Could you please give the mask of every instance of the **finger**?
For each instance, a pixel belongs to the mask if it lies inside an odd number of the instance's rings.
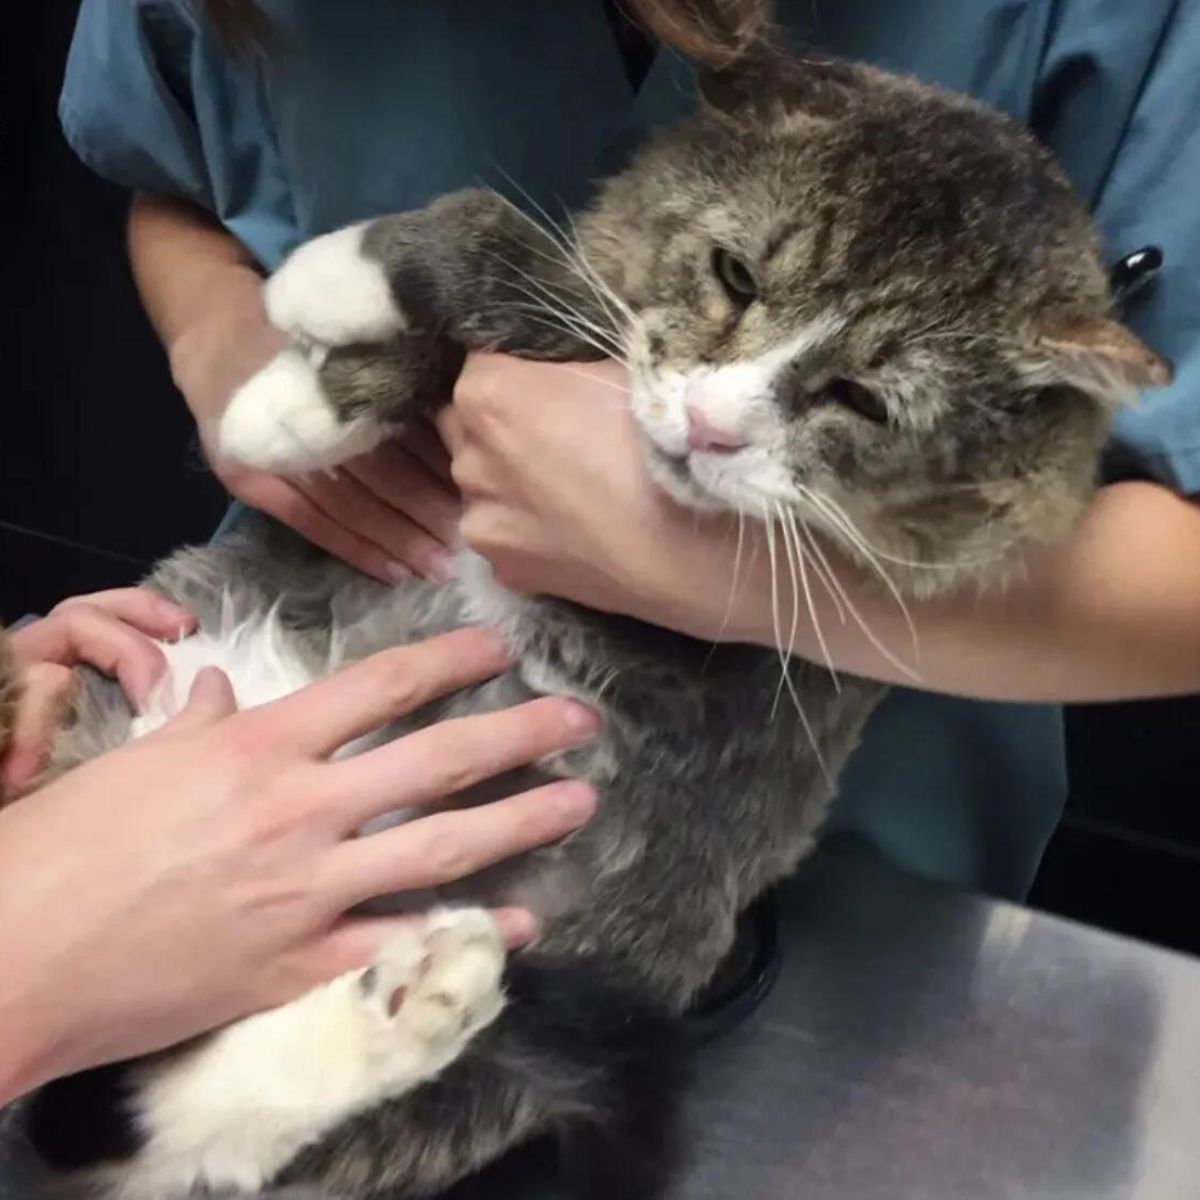
[[[496,498],[502,489],[497,487],[494,463],[475,443],[467,442],[451,463],[452,478],[462,494],[468,507],[479,500]],[[458,533],[461,541],[462,522],[460,517]]]
[[[258,472],[223,479],[230,491],[247,504],[278,519],[320,548],[382,582],[393,584],[408,576],[409,572],[396,563],[378,546],[332,519],[295,484],[281,478]]]
[[[302,969],[305,973],[310,987],[349,971],[367,967],[377,956],[382,946],[390,939],[400,933],[410,931],[424,920],[424,914],[382,917],[347,917],[339,921],[304,954]],[[507,949],[517,949],[528,944],[538,935],[539,929],[536,919],[527,910],[516,908],[490,909]]]
[[[389,560],[393,574],[402,574],[395,569],[401,567],[412,573],[442,581],[449,578],[446,548],[413,520],[369,490],[354,476],[343,469],[329,475],[312,475],[296,484],[328,516],[344,527],[351,529],[380,548]]]
[[[346,464],[345,470],[388,506],[406,514],[443,545],[450,546],[455,542],[461,506],[455,489],[395,442],[386,442],[370,454]]]
[[[560,697],[546,697],[497,712],[441,721],[362,755],[331,765],[322,784],[336,800],[346,834],[380,813],[421,805],[458,793],[475,784],[557,752],[576,747],[593,737],[601,725],[597,713],[583,704]]]
[[[83,598],[13,635],[13,648],[18,660],[23,662],[42,661],[68,666],[87,664],[118,680],[132,703],[139,708],[143,704],[166,667],[166,660],[160,648],[146,636]]]
[[[194,678],[185,706],[168,724],[166,728],[177,732],[208,725],[237,711],[237,702],[231,681],[224,671],[212,666],[201,669]]]
[[[84,605],[99,609],[150,636],[170,640],[180,638],[196,627],[196,619],[186,608],[147,588],[137,587],[104,591],[80,597],[69,598],[56,606],[51,615]]]
[[[435,429],[451,461],[458,457],[467,443],[466,429],[460,413],[452,404],[439,411],[434,420]]]
[[[498,634],[480,628],[461,629],[415,644],[378,653],[304,689],[245,714],[262,726],[262,736],[273,742],[290,745],[315,757],[326,757],[349,742],[435,699],[496,675],[511,663],[511,653]]]
[[[8,751],[0,765],[0,794],[21,792],[33,784],[47,764],[55,736],[68,713],[76,688],[76,678],[69,668],[51,663],[39,663],[23,671],[21,679],[21,692],[10,735]]]
[[[453,490],[453,484],[450,473],[450,455],[432,420],[424,420],[406,430],[401,440],[401,445],[433,474],[439,478]],[[448,405],[443,411],[449,413],[453,411]]]
[[[331,886],[348,907],[376,896],[415,889],[440,886],[471,875],[492,864],[559,839],[585,823],[596,809],[594,789],[579,780],[560,781],[516,796],[468,810],[442,812],[340,844],[332,853],[330,863]]]

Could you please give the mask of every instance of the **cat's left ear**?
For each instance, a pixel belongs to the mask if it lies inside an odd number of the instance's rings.
[[[864,83],[869,68],[843,60],[820,56],[804,57],[790,54],[762,43],[747,51],[724,66],[701,68],[697,75],[700,94],[708,110],[718,116],[738,121],[761,120],[783,112],[803,112],[815,117],[834,119],[844,112]]]
[[[1120,405],[1133,399],[1141,389],[1165,387],[1173,380],[1171,365],[1122,324],[1108,317],[1053,315],[1043,320],[1035,332],[1034,352],[1025,365],[1027,374],[1040,386],[1065,384],[1090,394],[1108,405]]]

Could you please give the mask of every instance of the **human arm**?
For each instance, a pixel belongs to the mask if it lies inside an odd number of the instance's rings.
[[[343,468],[335,479],[325,475],[296,480],[238,471],[214,458],[208,428],[237,385],[269,358],[277,343],[262,312],[260,267],[277,263],[303,235],[296,225],[296,204],[276,157],[276,133],[239,64],[225,51],[197,6],[153,0],[82,0],[68,57],[59,107],[65,140],[94,172],[137,195],[129,225],[130,256],[143,300],[169,354],[175,378],[198,422],[213,469],[233,495],[291,525],[314,542],[380,579],[391,580],[404,570],[433,574],[457,514],[453,493],[424,465],[418,445],[410,452],[390,443]]]
[[[274,356],[284,340],[269,324],[262,304],[262,276],[241,244],[203,209],[184,200],[141,194],[134,199],[128,226],[129,255],[142,302],[167,352],[174,379],[197,423],[209,462],[230,493],[255,508],[275,516],[317,544],[379,579],[392,582],[414,572],[439,579],[447,575],[446,544],[452,537],[459,510],[456,497],[439,473],[438,449],[419,435],[402,446],[392,441],[340,468],[337,473],[289,479],[223,462],[214,443],[213,427],[236,388]]]
[[[733,591],[737,525],[678,509],[654,486],[645,471],[632,418],[618,396],[624,377],[614,364],[560,367],[492,356],[473,356],[460,379],[453,408],[441,420],[467,506],[462,526],[465,540],[491,560],[501,580],[520,590],[550,593],[655,622],[706,639],[775,645],[769,561],[759,533],[749,526]],[[908,606],[917,633],[917,657],[904,615],[884,590],[872,586],[846,561],[836,561],[835,570],[874,637],[898,660],[916,667],[917,679],[881,653],[853,619],[841,622],[827,593],[815,585],[813,598],[825,644],[838,670],[983,699],[1042,701],[1110,700],[1200,690],[1200,507],[1153,483],[1124,483],[1102,488],[1068,543],[1027,559],[1027,569],[1004,588],[980,595],[966,592]],[[825,658],[813,622],[800,620],[792,649],[815,663]],[[790,580],[783,581],[784,631],[790,629]]]
[[[598,726],[594,713],[573,702],[552,697],[486,716],[447,721],[340,763],[328,759],[339,746],[436,697],[504,669],[508,657],[498,638],[478,630],[463,630],[426,643],[381,654],[272,704],[236,713],[226,679],[216,671],[202,674],[186,709],[170,725],[73,771],[0,813],[0,924],[4,970],[0,980],[0,1103],[57,1075],[159,1048],[255,1010],[281,1003],[324,980],[366,962],[399,918],[345,917],[347,910],[372,896],[447,883],[496,860],[560,837],[586,820],[595,802],[588,786],[568,780],[468,811],[436,813],[361,839],[352,837],[358,826],[386,811],[433,802],[440,796],[588,739]],[[511,941],[522,942],[533,932],[528,913],[506,912],[501,919]]]

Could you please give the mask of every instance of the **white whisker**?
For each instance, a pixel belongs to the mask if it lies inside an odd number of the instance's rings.
[[[781,669],[781,677],[771,709],[770,720],[774,720],[783,689],[786,686],[800,721],[815,755],[819,767],[827,781],[832,785],[832,779],[815,734],[791,677],[789,654],[782,645],[779,615],[778,586],[778,565],[774,537],[774,531],[770,512],[763,506],[763,519],[767,534],[767,544],[771,574],[771,594],[774,635]]]
[[[788,531],[785,513],[782,505],[776,502],[773,506],[781,531],[785,553],[787,560],[792,591],[791,625],[787,642],[790,653],[794,653],[799,617],[799,591],[795,558]]]
[[[840,623],[845,624],[847,620],[847,615],[839,594],[840,586],[833,575],[831,567],[818,542],[805,521],[801,519],[798,523],[798,530],[803,536],[812,556],[809,561],[826,590],[838,616]]]
[[[824,636],[819,616],[807,575],[805,550],[801,543],[794,513],[781,507],[781,516],[785,543],[789,548],[789,557],[792,561],[793,575],[793,586],[795,586],[795,574],[797,570],[807,606],[813,625],[815,636],[836,691],[840,694],[841,688],[840,681]]]
[[[508,285],[532,302],[534,306],[555,316],[572,327],[579,337],[593,345],[599,345],[598,339],[604,343],[603,352],[606,357],[613,357],[625,362],[625,349],[617,333],[601,324],[590,316],[571,305],[562,296],[536,277],[498,254],[492,253],[492,257],[526,281],[535,291],[508,280]],[[592,336],[585,338],[583,330],[589,331]]]
[[[570,235],[533,196],[505,172],[502,172],[511,184],[537,212],[545,223],[541,224],[500,192],[493,190],[495,195],[518,216],[546,238],[558,253],[558,259],[530,247],[541,257],[565,267],[584,284],[601,305],[614,328],[621,324],[616,318],[623,317],[630,324],[636,319],[632,309],[599,274],[587,259],[580,246],[577,229],[572,215],[568,212],[564,215],[570,226]]]
[[[553,364],[564,372],[587,380],[593,384],[598,384],[618,393],[624,398],[622,403],[614,403],[609,406],[613,411],[629,411],[631,407],[629,399],[629,389],[613,382],[584,371],[565,363]]]
[[[704,668],[706,670],[717,647],[721,642],[731,619],[737,596],[744,545],[745,523],[745,513],[739,508],[737,512],[738,521],[735,557],[730,588],[725,610],[721,624],[705,659]]]
[[[842,603],[869,642],[883,658],[915,682],[920,682],[920,675],[916,667],[905,662],[886,646],[870,627],[840,581],[833,567],[825,556],[815,536],[806,528],[807,539],[815,554],[819,556]],[[919,650],[915,630],[910,623],[913,638],[914,658],[919,659]]]
[[[827,518],[860,553],[864,559],[885,585],[902,615],[908,628],[914,651],[914,657],[917,656],[917,634],[908,606],[895,583],[883,567],[876,554],[845,511],[829,498],[806,488],[800,488],[802,495]]]

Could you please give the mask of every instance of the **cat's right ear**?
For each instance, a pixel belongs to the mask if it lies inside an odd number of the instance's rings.
[[[1049,315],[1044,318],[1035,332],[1034,351],[1026,363],[1026,373],[1042,384],[1065,384],[1090,394],[1111,407],[1133,399],[1140,390],[1170,385],[1173,373],[1170,363],[1148,347],[1132,332],[1112,317]]]
[[[702,68],[697,73],[699,91],[707,111],[722,118],[739,122],[768,119],[785,113],[802,112],[815,117],[834,119],[845,112],[864,83],[867,68],[842,60],[817,56],[802,57],[786,53],[767,44],[759,44],[723,66]]]

